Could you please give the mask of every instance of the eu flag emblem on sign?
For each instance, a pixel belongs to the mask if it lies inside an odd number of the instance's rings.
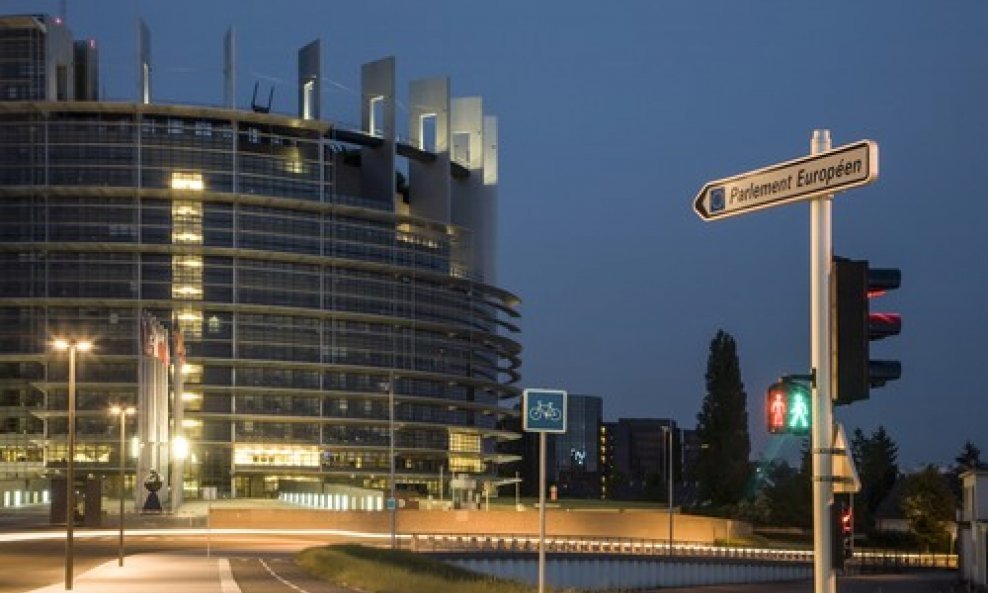
[[[725,191],[723,187],[715,188],[710,190],[710,211],[715,212],[722,211],[725,207]]]

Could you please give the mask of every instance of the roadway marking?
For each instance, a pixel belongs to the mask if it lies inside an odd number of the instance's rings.
[[[242,591],[236,582],[233,576],[229,560],[224,558],[218,560],[218,567],[221,593],[242,593]]]
[[[300,593],[308,593],[308,591],[290,582],[283,578],[272,570],[265,561],[264,559],[258,559],[261,565],[270,575],[283,584]]]

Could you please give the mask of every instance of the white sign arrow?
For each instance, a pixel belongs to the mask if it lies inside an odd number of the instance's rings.
[[[793,202],[805,200],[871,183],[878,178],[878,144],[870,140],[863,140],[821,153],[770,166],[765,168],[710,182],[704,185],[694,200],[693,208],[704,221],[716,220]]]

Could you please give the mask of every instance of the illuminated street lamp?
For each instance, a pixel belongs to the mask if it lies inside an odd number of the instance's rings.
[[[51,346],[57,351],[68,351],[69,355],[68,388],[68,431],[66,481],[66,535],[65,558],[65,590],[73,590],[73,557],[75,505],[74,465],[76,428],[75,423],[76,399],[76,353],[90,351],[93,346],[91,341],[79,340],[55,339]]]
[[[119,531],[118,554],[118,566],[122,567],[124,564],[124,474],[126,459],[125,421],[127,416],[132,416],[136,414],[136,407],[130,406],[125,408],[119,405],[114,405],[109,410],[111,415],[118,416],[120,420],[119,433],[120,438],[119,455]]]

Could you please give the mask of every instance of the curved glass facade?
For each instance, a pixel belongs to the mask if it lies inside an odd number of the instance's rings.
[[[84,469],[115,469],[120,455],[108,404],[137,401],[139,316],[147,311],[172,329],[181,329],[188,354],[184,377],[184,431],[191,444],[185,487],[190,494],[210,485],[237,497],[272,494],[287,480],[336,481],[377,489],[388,483],[391,388],[394,392],[398,488],[435,492],[440,471],[493,474],[499,461],[495,442],[517,436],[500,429],[501,399],[515,396],[520,346],[510,338],[515,297],[474,277],[466,265],[472,230],[396,213],[396,204],[344,193],[342,181],[360,173],[348,144],[335,140],[329,123],[230,110],[112,103],[0,102],[0,321],[0,463],[33,462],[56,468],[65,457],[67,363],[49,350],[54,336],[86,336],[96,341],[96,351],[79,359],[77,460]]]

